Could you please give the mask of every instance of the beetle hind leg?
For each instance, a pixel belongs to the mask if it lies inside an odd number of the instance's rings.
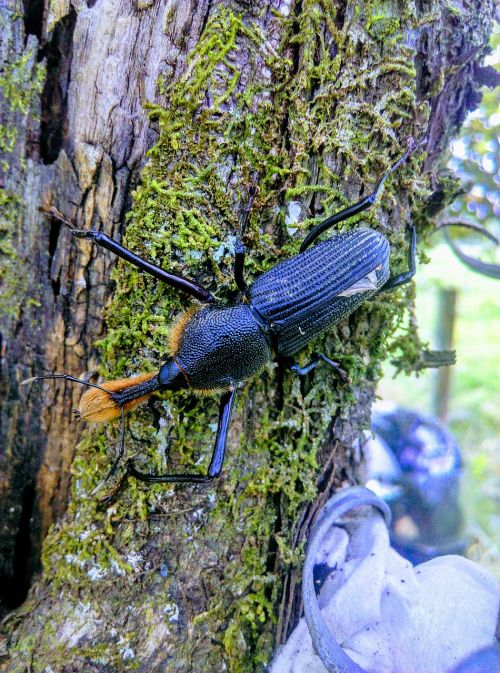
[[[325,362],[333,368],[341,380],[346,384],[349,380],[346,372],[341,368],[340,364],[332,360],[322,353],[313,353],[311,362],[307,365],[301,368],[297,363],[290,365],[290,370],[294,373],[300,376],[304,376],[317,367],[321,362]]]
[[[417,243],[416,236],[416,228],[412,225],[408,227],[410,234],[410,243],[408,251],[408,265],[409,269],[408,271],[388,279],[386,283],[380,288],[379,292],[383,292],[388,291],[407,283],[411,281],[416,272],[416,247]]]
[[[322,233],[333,226],[358,214],[371,207],[377,201],[385,182],[408,158],[411,154],[425,143],[425,140],[412,145],[398,161],[386,171],[376,184],[373,192],[356,203],[333,214],[315,226],[307,235],[302,243],[300,250],[301,253],[305,251]]]
[[[137,470],[131,460],[127,461],[127,471],[128,475],[149,484],[160,483],[207,483],[218,477],[221,471],[224,459],[228,430],[235,394],[235,390],[231,390],[223,394],[220,403],[218,428],[212,458],[206,475],[196,474],[170,474],[154,475],[143,473]]]

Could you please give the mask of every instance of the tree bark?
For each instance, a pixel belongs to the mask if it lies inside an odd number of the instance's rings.
[[[351,385],[341,387],[328,370],[317,369],[302,382],[276,364],[240,391],[224,473],[216,485],[145,488],[129,479],[110,506],[89,495],[112,461],[119,431],[115,426],[85,430],[67,422],[83,391],[66,381],[19,387],[24,378],[53,371],[113,378],[159,368],[165,358],[169,324],[188,303],[176,293],[79,239],[37,209],[53,205],[83,228],[98,228],[157,263],[206,283],[222,302],[234,299],[231,246],[255,173],[260,184],[246,237],[249,278],[295,253],[312,220],[359,199],[411,140],[427,136],[427,158],[417,155],[394,176],[378,206],[362,220],[386,233],[392,244],[391,269],[397,273],[405,267],[404,227],[413,215],[421,234],[431,230],[429,215],[444,206],[456,189],[453,180],[439,175],[445,146],[480,99],[477,88],[495,6],[490,0],[473,3],[428,2],[375,4],[350,0],[242,2],[148,0],[42,1],[1,0],[3,72],[0,79],[3,167],[2,198],[2,364],[0,573],[5,609],[19,605],[38,566],[43,540],[43,574],[37,578],[25,603],[4,621],[0,671],[260,671],[300,616],[299,581],[303,544],[316,510],[336,486],[355,482],[359,457],[352,444],[369,422],[374,387],[392,335],[413,297],[409,290],[375,299],[310,346],[336,357],[349,372]],[[130,417],[126,446],[144,470],[164,471],[168,448],[170,465],[190,464],[207,457],[215,435],[216,401],[177,394],[153,401]],[[419,338],[409,335],[408,354]]]

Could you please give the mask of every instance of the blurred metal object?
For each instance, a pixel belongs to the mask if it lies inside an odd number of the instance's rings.
[[[457,257],[471,270],[494,279],[500,279],[500,265],[493,263],[484,262],[463,252],[446,230],[444,234],[447,242]]]
[[[466,266],[472,270],[486,276],[496,279],[500,279],[500,264],[484,262],[463,252],[463,251],[449,234],[448,228],[455,227],[461,227],[471,229],[479,233],[493,242],[498,246],[500,242],[497,237],[480,224],[463,218],[449,218],[438,222],[436,229],[444,229],[444,236],[446,241],[454,253],[462,262]]]
[[[393,518],[390,530],[392,546],[402,555],[415,564],[445,554],[463,554],[467,543],[464,533],[464,520],[459,501],[460,482],[463,464],[458,443],[446,427],[437,419],[394,405],[385,405],[375,409],[372,418],[372,427],[375,437],[367,440],[363,447],[365,459],[364,484],[385,500],[390,506]]]

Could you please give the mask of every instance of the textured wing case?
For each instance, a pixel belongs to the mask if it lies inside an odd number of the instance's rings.
[[[248,299],[266,321],[271,324],[277,339],[278,351],[283,355],[291,355],[304,348],[311,339],[357,308],[361,303],[376,293],[389,277],[389,243],[383,235],[373,230],[362,228],[336,235],[316,245],[302,253],[278,265],[258,278],[248,290]],[[338,296],[374,272],[375,288],[356,292],[348,296]]]

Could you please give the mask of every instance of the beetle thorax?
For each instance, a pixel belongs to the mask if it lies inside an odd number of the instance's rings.
[[[231,307],[212,306],[203,308],[189,315],[187,320],[181,322],[181,329],[176,333],[171,355],[186,377],[191,388],[201,391],[232,388],[255,374],[271,360],[272,354],[268,341],[245,304],[241,303]]]

